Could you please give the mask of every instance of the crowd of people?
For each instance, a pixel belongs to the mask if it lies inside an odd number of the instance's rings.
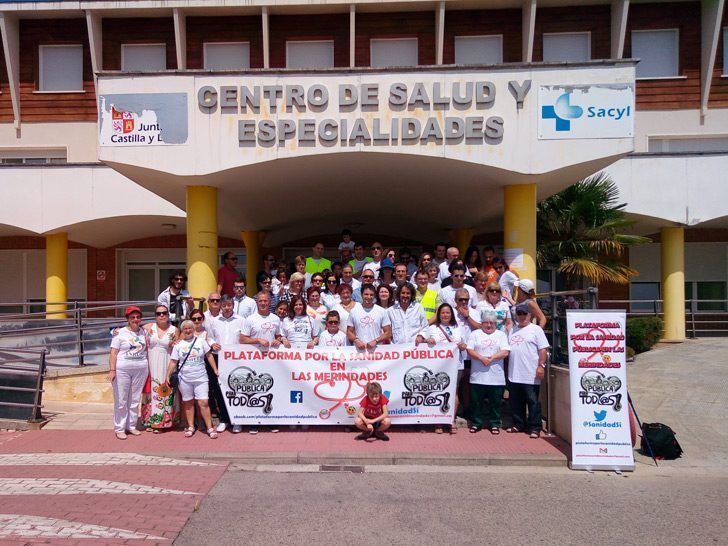
[[[462,260],[458,248],[441,244],[415,258],[408,248],[386,249],[379,241],[369,245],[369,252],[345,230],[338,248],[339,260],[327,260],[323,243],[315,243],[310,257],[296,256],[291,268],[270,254],[264,255],[262,269],[255,279],[257,294],[253,297],[246,295],[247,281],[236,269],[237,256],[228,251],[218,274],[218,289],[206,298],[207,311],[196,309],[184,286],[186,275],[179,270],[170,275],[169,286],[159,295],[153,323],[142,325],[142,311],[134,305],[126,310],[127,325],[112,338],[109,378],[113,385],[115,402],[114,427],[118,439],[141,434],[137,427],[139,404],[146,429],[156,432],[178,425],[180,401],[184,414],[186,437],[195,434],[195,404],[207,434],[214,439],[231,425],[217,377],[218,351],[225,345],[240,343],[268,347],[354,346],[364,352],[389,343],[441,344],[454,343],[460,352],[457,382],[456,408],[462,398],[467,403],[471,434],[486,428],[494,435],[502,431],[501,412],[506,388],[514,420],[509,433],[524,432],[537,439],[542,429],[538,387],[545,374],[549,345],[543,330],[547,321],[536,300],[534,282],[519,278],[491,248],[468,247]],[[381,384],[368,385],[354,424],[361,432],[357,439],[388,438],[384,431],[391,425]],[[435,432],[457,432],[456,422],[448,427],[435,427]],[[213,428],[211,413],[216,413],[220,423]],[[232,425],[232,433],[242,432],[243,426]],[[248,431],[255,435],[259,430],[252,426]],[[178,389],[169,386],[178,378]]]

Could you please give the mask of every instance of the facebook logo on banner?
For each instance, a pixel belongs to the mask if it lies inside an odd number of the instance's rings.
[[[297,404],[303,403],[303,392],[301,391],[290,391],[290,403],[294,404],[299,403]]]

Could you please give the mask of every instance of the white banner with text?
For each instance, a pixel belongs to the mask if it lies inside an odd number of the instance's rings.
[[[572,448],[571,469],[634,470],[634,460],[631,439],[626,370],[626,317],[624,311],[588,310],[567,310],[567,319],[570,383]]]
[[[232,424],[247,425],[319,424],[324,425],[353,424],[368,382],[379,382],[388,401],[388,412],[394,424],[450,424],[453,420],[459,351],[452,343],[434,346],[406,344],[381,346],[370,352],[358,351],[355,347],[279,348],[264,351],[253,345],[225,345],[219,353],[219,381]]]

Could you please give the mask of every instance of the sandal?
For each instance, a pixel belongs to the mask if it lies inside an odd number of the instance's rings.
[[[442,426],[437,426],[434,431],[435,431],[436,434],[442,434],[444,431]]]
[[[490,431],[492,435],[496,435],[500,434],[500,429],[497,427],[492,427],[490,430]]]
[[[458,426],[454,424],[450,426],[450,434],[456,434],[458,430]]]
[[[476,426],[471,426],[469,430],[470,433],[478,433],[483,428]]]
[[[188,438],[193,436],[195,433],[195,428],[193,427],[187,427],[184,432],[184,436]]]
[[[208,435],[211,439],[216,439],[218,436],[218,434],[215,429],[215,428],[210,427],[212,428],[207,429],[206,431]]]
[[[517,427],[513,426],[506,429],[507,434],[508,433],[519,433],[523,431]]]

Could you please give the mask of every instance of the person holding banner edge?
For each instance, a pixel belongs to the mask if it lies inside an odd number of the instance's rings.
[[[542,425],[539,398],[540,384],[545,375],[549,344],[541,327],[531,322],[532,316],[529,304],[525,302],[515,306],[516,323],[509,334],[508,340],[511,350],[509,357],[508,375],[509,383],[509,398],[513,415],[513,426],[507,429],[508,433],[528,432],[533,439],[539,438]]]

